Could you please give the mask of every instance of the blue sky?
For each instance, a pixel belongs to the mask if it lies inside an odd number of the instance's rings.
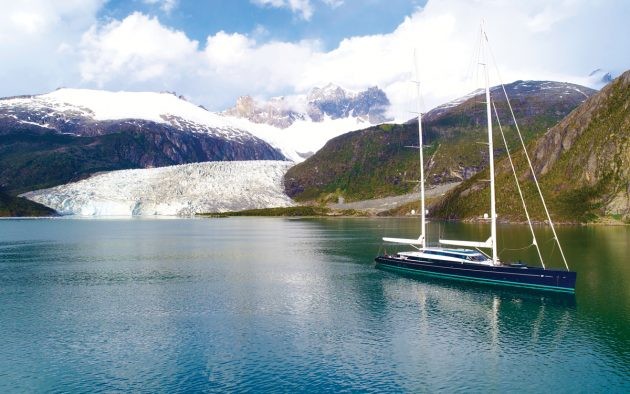
[[[261,41],[275,40],[282,41],[299,41],[305,39],[317,39],[322,41],[326,50],[334,49],[341,40],[348,37],[387,33],[393,31],[404,19],[426,3],[426,0],[347,0],[329,3],[317,0],[311,3],[312,15],[306,20],[300,11],[293,11],[288,7],[276,7],[247,0],[180,0],[173,3],[172,9],[165,9],[163,1],[125,0],[109,0],[99,12],[99,18],[122,19],[134,11],[138,11],[158,17],[162,22],[172,27],[185,32],[190,38],[203,42],[208,35],[213,35],[220,31],[248,33],[254,35]]]
[[[467,77],[480,20],[484,17],[490,41],[504,82],[529,79],[566,81],[599,88],[597,81],[587,76],[598,67],[617,75],[630,68],[629,36],[630,1],[614,0],[275,0],[34,0],[25,1],[0,0],[0,96],[45,93],[62,86],[95,89],[141,91],[175,91],[212,110],[221,110],[233,105],[238,96],[251,95],[258,99],[304,94],[314,87],[334,83],[355,91],[377,85],[386,92],[394,109],[407,116],[413,100],[411,85],[412,53],[417,50],[424,97],[428,108],[458,97],[476,88]],[[499,83],[496,75],[490,83]]]

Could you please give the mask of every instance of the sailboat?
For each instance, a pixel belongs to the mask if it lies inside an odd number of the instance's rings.
[[[426,218],[423,156],[422,115],[419,107],[417,113],[418,122],[420,171],[420,184],[421,204],[420,211],[421,227],[418,239],[384,237],[383,241],[398,244],[407,244],[415,250],[381,255],[375,258],[377,267],[394,271],[495,285],[519,287],[574,294],[577,272],[570,271],[537,180],[527,151],[524,149],[536,185],[555,239],[558,245],[566,270],[550,269],[546,268],[535,236],[530,218],[509,152],[510,162],[514,173],[518,191],[523,204],[533,240],[532,245],[536,246],[542,267],[529,266],[520,262],[507,263],[500,260],[497,251],[497,237],[493,140],[491,100],[487,62],[482,62],[485,76],[485,93],[487,120],[490,185],[490,236],[486,241],[452,240],[440,239],[439,243],[448,247],[427,247],[426,236]],[[487,37],[482,25],[481,30],[482,51],[487,51]],[[512,116],[513,112],[505,88],[503,88]],[[416,81],[419,106],[420,88]],[[521,136],[521,144],[525,147]],[[491,250],[487,253],[481,250]]]

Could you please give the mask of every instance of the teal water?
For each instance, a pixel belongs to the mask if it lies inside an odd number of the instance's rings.
[[[630,392],[630,227],[560,227],[559,234],[572,269],[579,273],[575,297],[505,289],[425,278],[411,278],[373,268],[373,256],[385,250],[380,240],[383,235],[407,237],[417,235],[418,221],[406,219],[317,219],[231,218],[221,219],[129,220],[0,220],[0,392],[136,392],[315,391],[338,392],[454,392]],[[535,255],[532,250],[510,251],[528,245],[527,227],[499,226],[502,256],[533,261]],[[486,238],[488,229],[483,225],[431,223],[430,236]],[[562,267],[557,249],[545,242],[548,265]],[[550,234],[543,228],[536,230],[546,240]]]

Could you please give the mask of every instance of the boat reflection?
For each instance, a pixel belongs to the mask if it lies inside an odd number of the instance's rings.
[[[400,279],[400,274],[388,273],[382,290],[389,310],[394,302],[405,305],[416,304],[416,317],[419,329],[422,334],[434,335],[438,334],[442,339],[461,340],[466,338],[477,344],[485,344],[484,348],[493,354],[497,354],[516,345],[520,348],[539,347],[553,349],[560,345],[567,336],[573,322],[577,320],[577,304],[574,294],[551,294],[523,289],[506,289],[431,278],[419,278],[413,275]]]

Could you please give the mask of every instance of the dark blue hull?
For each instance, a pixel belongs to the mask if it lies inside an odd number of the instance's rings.
[[[452,262],[426,259],[419,261],[392,256],[378,256],[375,260],[378,267],[408,273],[414,273],[432,276],[497,285],[522,287],[548,291],[575,293],[576,272],[546,269],[535,267],[520,266],[516,267],[508,266],[488,266],[477,264]]]

